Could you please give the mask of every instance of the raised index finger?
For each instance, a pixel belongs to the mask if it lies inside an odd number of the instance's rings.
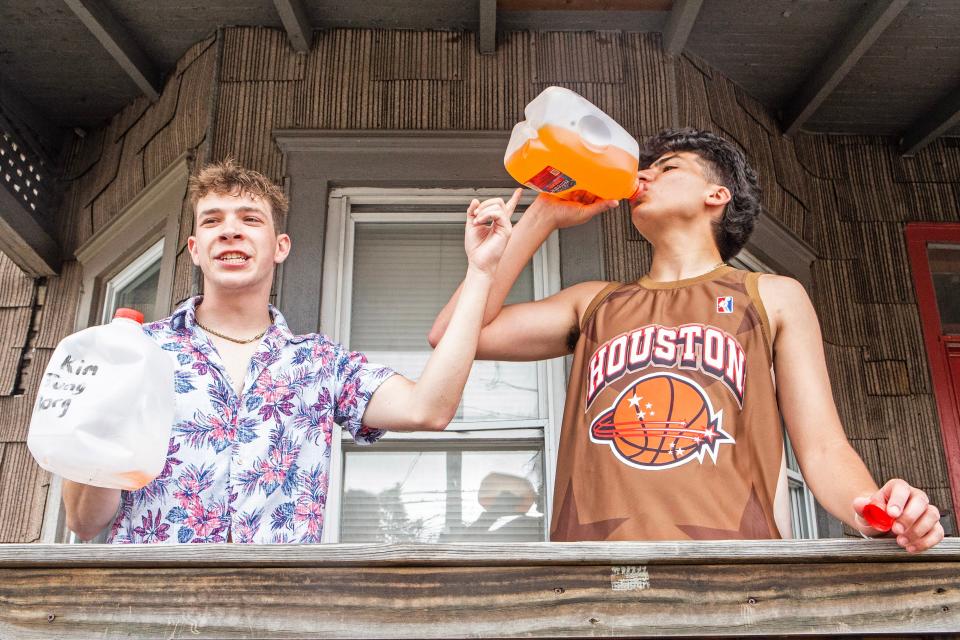
[[[509,200],[505,205],[505,209],[508,215],[512,214],[519,201],[522,196],[523,191],[521,188],[517,188]]]

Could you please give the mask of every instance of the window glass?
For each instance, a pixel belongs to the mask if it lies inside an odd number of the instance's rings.
[[[960,244],[929,244],[928,249],[928,257],[940,319],[942,334],[960,334]]]
[[[537,445],[509,450],[458,445],[389,450],[381,444],[377,450],[348,451],[346,455],[340,538],[342,542],[372,542],[539,541],[543,540],[542,450]]]
[[[432,351],[426,338],[434,319],[462,280],[467,264],[463,246],[463,223],[395,223],[363,222],[356,224],[355,233],[350,345],[352,349],[361,351],[373,362],[390,366],[411,379],[418,379]],[[511,362],[477,361],[474,365],[455,420],[471,422],[534,419],[540,417],[536,362]],[[529,264],[523,271],[506,302],[510,303],[533,300],[533,273]]]
[[[163,248],[163,239],[152,246],[106,283],[102,317],[102,322],[109,322],[117,308],[133,308],[143,313],[145,322],[149,322],[159,319],[160,315],[156,305]]]
[[[124,307],[137,309],[144,314],[145,321],[149,322],[157,319],[156,308],[156,299],[160,270],[160,260],[158,259],[128,284],[117,291],[114,311],[118,308]]]

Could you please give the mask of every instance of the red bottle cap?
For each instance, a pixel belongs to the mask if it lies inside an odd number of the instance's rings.
[[[887,513],[884,505],[879,505],[873,502],[869,502],[863,509],[863,518],[872,528],[885,532],[890,530],[895,520],[894,518]]]
[[[118,308],[114,314],[114,319],[119,318],[124,318],[133,320],[142,325],[144,321],[144,314],[134,309],[128,308]]]

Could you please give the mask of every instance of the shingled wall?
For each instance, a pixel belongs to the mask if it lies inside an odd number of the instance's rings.
[[[193,152],[194,166],[209,155],[207,141],[218,48],[215,35],[189,49],[171,74],[158,103],[140,97],[115,116],[107,126],[75,139],[64,158],[66,188],[58,217],[58,239],[67,257],[99,230],[105,227],[151,180],[184,152]],[[40,377],[57,343],[75,329],[82,274],[77,261],[68,259],[58,276],[35,280],[27,279],[7,257],[0,253],[0,543],[39,541],[50,476],[34,463],[25,444],[28,424]],[[193,222],[186,205],[176,272],[186,274],[178,280],[171,298],[178,300],[189,295],[191,262],[183,250]]]
[[[657,34],[595,33],[513,33],[501,35],[495,56],[479,56],[474,33],[364,30],[319,31],[308,54],[296,55],[280,30],[233,27],[196,45],[182,58],[156,105],[137,99],[103,128],[76,142],[67,161],[69,186],[60,215],[64,245],[69,253],[111,220],[146,184],[184,151],[193,152],[193,166],[229,156],[281,182],[284,158],[270,136],[275,128],[461,130],[509,130],[519,117],[525,104],[548,84],[566,85],[599,105],[639,138],[678,123],[714,130],[742,144],[760,173],[768,212],[815,250],[813,298],[821,317],[835,395],[848,434],[877,478],[899,475],[924,488],[945,511],[953,510],[902,231],[907,220],[960,221],[960,151],[956,140],[940,140],[911,161],[899,158],[888,139],[863,137],[781,136],[774,118],[760,105],[696,57],[665,58]],[[56,342],[73,328],[81,277],[75,263],[67,262],[60,277],[31,282],[0,260],[0,422],[0,543],[38,540],[48,477],[34,466],[23,444],[38,372]],[[622,215],[603,219],[604,263],[609,279],[632,280],[649,265],[650,249]],[[193,220],[184,206],[172,302],[189,296],[195,278],[183,248]],[[19,380],[19,388],[8,391],[7,380]]]

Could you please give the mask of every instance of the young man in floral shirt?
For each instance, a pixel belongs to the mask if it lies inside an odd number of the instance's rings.
[[[143,327],[176,361],[176,413],[165,467],[158,477],[141,490],[129,492],[95,487],[64,480],[63,493],[68,527],[84,539],[91,539],[112,522],[108,540],[117,543],[253,542],[258,543],[321,542],[334,423],[346,428],[358,444],[372,444],[387,430],[442,430],[454,416],[475,354],[483,311],[495,272],[510,232],[510,219],[497,213],[468,216],[464,238],[469,272],[444,340],[438,344],[418,381],[411,381],[384,367],[369,364],[361,353],[351,352],[322,334],[292,335],[281,313],[268,303],[275,267],[287,258],[292,244],[288,235],[279,232],[288,206],[283,192],[263,176],[228,162],[209,166],[190,181],[190,195],[195,213],[195,235],[188,239],[188,248],[204,279],[204,294],[186,301],[170,317]]]

